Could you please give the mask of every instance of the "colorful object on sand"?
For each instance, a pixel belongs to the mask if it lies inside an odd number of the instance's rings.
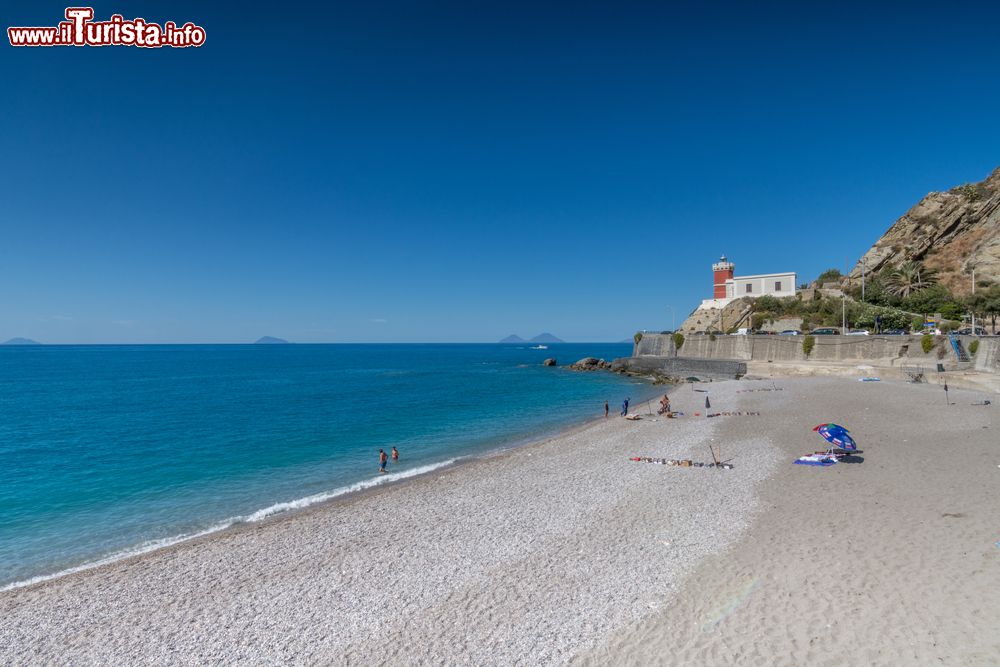
[[[822,453],[822,454],[806,455],[798,458],[794,463],[801,465],[819,466],[824,467],[833,465],[837,463],[837,457],[831,454]]]
[[[845,450],[856,450],[857,446],[847,429],[837,424],[831,423],[817,425],[813,430],[817,432],[826,440],[832,444]]]
[[[833,423],[826,423],[815,426],[813,430],[820,434],[831,446],[826,452],[816,452],[815,454],[799,457],[794,463],[798,464],[824,467],[834,465],[839,462],[840,458],[844,453],[834,453],[834,447],[849,451],[857,451],[857,445],[845,427]]]

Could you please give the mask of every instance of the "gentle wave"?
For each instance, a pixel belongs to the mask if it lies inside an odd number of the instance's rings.
[[[285,512],[300,509],[338,497],[368,489],[383,484],[422,475],[454,464],[459,458],[452,458],[442,462],[421,466],[396,473],[388,473],[329,491],[286,502],[278,503],[244,516],[238,516],[221,522],[201,531],[145,542],[134,547],[116,552],[105,557],[50,574],[42,575],[0,586],[0,593],[59,578],[172,546],[190,540],[216,533],[241,523],[254,523]]]
[[[451,465],[459,459],[453,458],[439,463],[422,466],[396,473],[389,473],[365,480],[327,492],[316,494],[292,501],[279,503],[257,511],[247,516],[234,519],[232,523],[245,522],[256,522],[279,513],[291,510],[299,509],[343,495],[360,491],[377,486],[384,483],[416,476]]]

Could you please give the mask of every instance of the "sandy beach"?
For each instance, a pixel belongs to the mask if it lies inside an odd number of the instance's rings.
[[[634,422],[612,417],[511,452],[77,574],[0,594],[0,661],[4,664],[497,664],[995,664],[1000,658],[1000,597],[995,590],[999,565],[996,406],[975,406],[985,395],[952,390],[950,406],[937,386],[831,378],[684,384],[671,395],[683,418],[669,420],[646,414]],[[829,420],[847,425],[860,441],[864,462],[819,469],[792,465],[794,458],[823,445],[811,426]],[[628,461],[632,455],[710,461],[709,444],[720,445],[733,470],[676,467]],[[713,412],[752,411],[760,415],[703,418],[705,394],[695,390],[708,389]]]

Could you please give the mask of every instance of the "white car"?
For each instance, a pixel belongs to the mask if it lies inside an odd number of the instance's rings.
[[[865,336],[870,335],[869,331],[865,330],[851,330],[845,335],[852,336]]]

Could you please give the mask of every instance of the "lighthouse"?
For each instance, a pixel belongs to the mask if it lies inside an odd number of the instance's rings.
[[[727,281],[732,281],[734,276],[734,264],[727,260],[726,256],[722,255],[719,262],[712,264],[713,276],[713,299],[723,299],[727,298]]]

